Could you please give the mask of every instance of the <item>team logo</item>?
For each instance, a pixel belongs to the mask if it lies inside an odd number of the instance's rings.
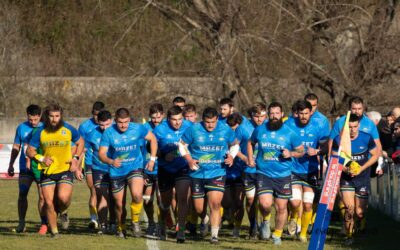
[[[313,137],[315,135],[311,134],[308,134],[308,137]]]
[[[64,135],[66,135],[66,130],[64,128],[62,131],[61,129],[61,134]]]
[[[170,139],[170,138],[174,137],[170,134],[166,134],[168,135],[166,137]]]
[[[264,134],[263,133],[262,138],[266,138],[267,136],[268,135]]]
[[[303,128],[300,132],[301,137],[303,137],[305,133],[304,129]]]
[[[364,132],[368,132],[368,127],[367,129],[366,127],[362,129]]]
[[[290,184],[285,184],[284,187],[284,189],[286,189],[290,188]]]
[[[222,137],[221,138],[220,136],[219,141],[224,141],[226,139]]]
[[[284,137],[279,137],[279,140],[284,140]]]
[[[114,143],[119,143],[119,141],[120,140],[116,139],[115,138]]]
[[[364,149],[365,147],[364,146],[360,146],[360,149]]]
[[[203,136],[199,136],[198,139],[199,142],[203,142],[204,141],[204,137]]]
[[[276,133],[274,132],[271,133],[271,138],[275,138]]]

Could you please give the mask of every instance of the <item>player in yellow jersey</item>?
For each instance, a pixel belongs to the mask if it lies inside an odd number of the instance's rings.
[[[57,104],[53,104],[46,107],[44,114],[45,124],[42,128],[35,133],[29,143],[27,151],[27,155],[39,163],[39,169],[42,171],[41,176],[41,186],[45,202],[46,212],[52,236],[58,237],[57,218],[57,213],[60,214],[63,229],[67,229],[69,222],[67,210],[71,202],[72,193],[73,173],[78,180],[82,180],[82,172],[79,166],[79,156],[83,152],[84,142],[76,129],[67,123],[63,121],[63,109]],[[72,142],[76,147],[74,156],[72,153]],[[39,147],[42,150],[43,154],[38,154]],[[54,202],[54,197],[56,197],[56,205]]]

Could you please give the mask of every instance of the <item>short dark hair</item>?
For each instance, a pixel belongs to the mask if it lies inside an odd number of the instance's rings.
[[[298,104],[303,100],[298,100],[294,103],[293,104],[291,108],[292,113],[298,112]]]
[[[115,119],[120,118],[126,118],[130,117],[130,113],[128,109],[123,107],[118,109],[117,110],[115,113]]]
[[[359,117],[355,114],[351,114],[350,113],[349,122],[359,122],[360,121],[360,117]]]
[[[100,111],[104,110],[105,106],[105,104],[104,103],[100,101],[97,101],[93,104],[92,109],[92,113],[95,111]]]
[[[232,127],[238,124],[240,125],[242,123],[243,119],[241,115],[237,112],[233,113],[227,117],[227,124],[231,127]]]
[[[184,114],[187,113],[192,112],[196,112],[196,106],[193,104],[187,104],[186,106],[185,104],[184,113]]]
[[[233,101],[231,98],[229,98],[225,97],[227,98],[222,98],[219,103],[220,106],[225,105],[229,105],[227,106],[232,107],[234,106]]]
[[[173,99],[173,103],[184,103],[187,101],[181,96],[177,96]]]
[[[271,102],[268,107],[268,111],[269,113],[271,109],[274,108],[279,107],[282,112],[283,110],[282,105],[278,102]]]
[[[313,100],[317,100],[318,103],[319,99],[317,95],[313,93],[309,93],[304,96],[304,101]]]
[[[150,116],[154,114],[159,113],[163,114],[164,112],[163,105],[159,103],[154,103],[150,105],[149,112],[149,116]]]
[[[112,114],[107,110],[103,110],[99,112],[97,116],[98,121],[102,121],[102,122],[106,121],[110,119],[112,119]]]
[[[364,104],[364,102],[362,98],[358,96],[354,96],[350,98],[348,104],[349,108],[351,108],[351,106],[353,103],[356,104]]]
[[[27,116],[28,115],[36,116],[36,115],[40,116],[41,114],[41,110],[40,106],[39,106],[35,104],[33,104],[29,105],[26,109]]]
[[[306,109],[310,109],[308,110],[312,111],[312,106],[310,102],[301,100],[301,101],[296,102],[297,107],[296,110],[297,112],[302,111]]]
[[[262,112],[266,112],[266,108],[267,109],[265,104],[260,102],[258,102],[253,105],[253,106],[249,108],[247,112],[250,117],[252,117],[256,114],[261,114]]]
[[[174,115],[178,115],[183,113],[183,109],[178,106],[173,106],[169,108],[167,112],[167,117],[169,118]]]
[[[213,117],[218,117],[218,111],[214,108],[210,107],[206,107],[208,108],[205,108],[203,112],[202,117],[203,120],[207,118],[208,119],[215,118]]]

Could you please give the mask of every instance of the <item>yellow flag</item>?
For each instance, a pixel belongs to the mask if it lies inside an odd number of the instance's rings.
[[[351,143],[349,125],[350,111],[347,112],[345,123],[341,131],[340,137],[339,156],[343,158],[344,158],[344,164],[342,165],[346,165],[351,159],[352,152],[351,151]]]

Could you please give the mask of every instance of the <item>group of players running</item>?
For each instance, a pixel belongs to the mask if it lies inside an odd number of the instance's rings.
[[[242,220],[246,210],[249,221],[249,238],[272,239],[273,244],[280,244],[284,227],[287,222],[288,234],[296,235],[300,241],[307,242],[307,233],[313,220],[325,170],[327,156],[337,154],[340,141],[339,134],[345,122],[345,116],[338,119],[330,130],[329,120],[318,111],[318,97],[312,92],[292,105],[292,114],[285,117],[281,103],[273,102],[268,105],[257,103],[248,110],[248,118],[234,111],[233,100],[224,97],[219,104],[219,110],[209,107],[204,109],[199,123],[194,104],[186,104],[184,98],[176,97],[164,116],[163,106],[157,102],[149,107],[149,121],[143,124],[132,122],[129,109],[119,108],[113,117],[102,102],[94,103],[92,111],[93,117],[83,122],[78,130],[63,120],[63,109],[57,104],[51,104],[44,109],[43,117],[40,106],[30,105],[27,109],[27,121],[19,125],[17,129],[8,171],[9,175],[14,175],[14,162],[20,152],[19,194],[18,203],[19,224],[15,231],[24,232],[27,207],[27,195],[33,181],[37,182],[39,197],[38,207],[41,218],[40,234],[51,233],[52,237],[59,237],[57,222],[59,216],[63,230],[69,227],[68,208],[70,204],[74,177],[81,181],[85,175],[90,192],[89,207],[91,216],[89,225],[102,234],[110,232],[122,238],[127,237],[126,222],[126,192],[131,195],[131,227],[133,236],[141,237],[140,215],[143,207],[148,219],[147,238],[166,240],[168,230],[173,224],[171,214],[175,215],[176,242],[183,243],[187,233],[196,234],[198,218],[200,235],[205,238],[211,230],[211,243],[218,243],[218,232],[223,220],[227,220],[233,227],[232,237],[239,237]],[[340,205],[343,215],[346,244],[352,244],[356,226],[365,229],[365,214],[368,204],[370,168],[381,155],[381,146],[376,126],[364,113],[365,106],[361,97],[354,97],[349,100],[350,118],[349,123],[352,153],[352,165],[358,166],[357,171],[350,171],[350,167],[344,165],[340,185]],[[271,232],[270,220],[273,203],[276,211],[274,232]],[[156,224],[153,200],[156,200],[158,219]],[[382,170],[378,168],[377,173],[382,175]]]

